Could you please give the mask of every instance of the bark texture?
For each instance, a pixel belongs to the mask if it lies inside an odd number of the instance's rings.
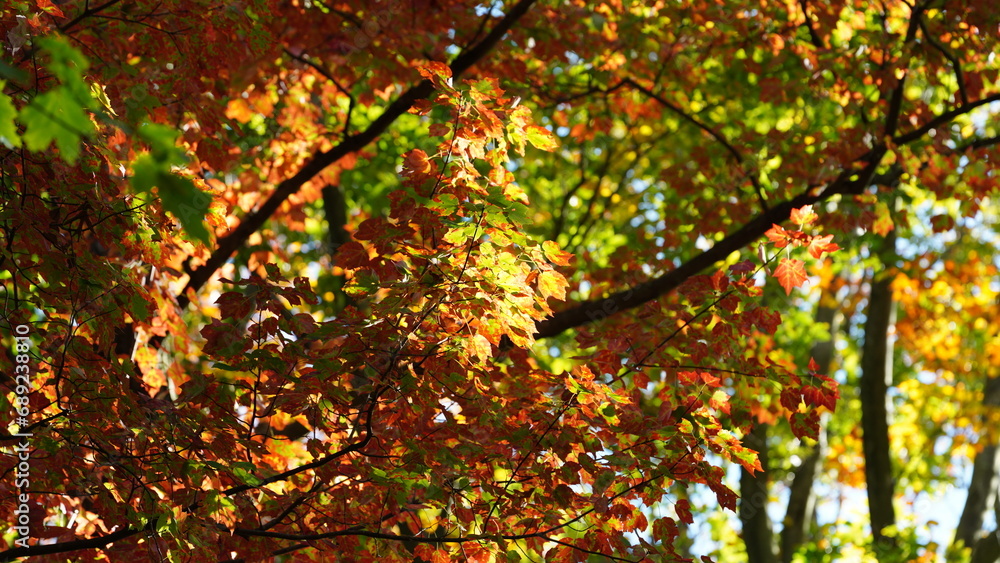
[[[876,553],[881,553],[892,545],[892,540],[883,534],[883,528],[895,524],[895,512],[893,504],[894,488],[894,477],[890,454],[888,389],[892,380],[892,343],[890,339],[890,331],[894,323],[895,312],[890,285],[893,277],[887,271],[877,273],[872,283],[864,328],[865,338],[862,353],[860,391],[865,472],[871,525]],[[886,271],[892,269],[895,238],[890,234],[885,241],[882,256]]]
[[[795,471],[780,538],[782,563],[790,563],[797,549],[805,540],[816,503],[814,484],[817,475],[821,470],[827,447],[826,432],[821,430],[819,440],[810,453]],[[839,330],[840,315],[838,309],[821,301],[816,313],[816,322],[829,325],[830,339],[814,343],[811,352],[812,357],[816,362],[820,373],[830,373],[835,352],[834,337]],[[832,296],[824,295],[832,301]]]
[[[767,435],[769,424],[758,424],[743,440],[744,445],[757,451],[762,470],[754,474],[741,467],[740,489],[741,493],[739,512],[742,525],[742,533],[748,557],[748,563],[778,563],[773,537],[770,519],[767,513],[768,499],[768,458]]]
[[[954,542],[956,546],[975,547],[973,561],[996,561],[1000,554],[1000,545],[997,541],[996,533],[984,534],[983,525],[988,511],[992,509],[997,500],[998,476],[1000,476],[1000,461],[997,444],[992,442],[976,455],[973,467],[973,473],[968,489],[968,496],[956,532]],[[985,387],[983,403],[987,406],[1000,406],[1000,378],[994,377],[988,380]],[[976,560],[977,556],[984,559]]]

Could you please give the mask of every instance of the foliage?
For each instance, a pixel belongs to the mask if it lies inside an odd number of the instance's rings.
[[[1000,366],[995,309],[997,264],[994,238],[997,76],[995,12],[987,2],[888,3],[521,2],[484,4],[451,0],[305,2],[169,0],[151,6],[114,2],[18,0],[0,9],[10,63],[0,63],[0,211],[4,346],[30,346],[29,415],[10,421],[0,445],[17,446],[30,433],[30,484],[16,480],[17,450],[4,451],[0,514],[16,523],[19,494],[31,499],[29,534],[8,533],[4,560],[25,556],[98,560],[259,560],[446,561],[692,560],[695,522],[712,523],[715,537],[733,539],[713,506],[735,511],[738,497],[727,471],[792,477],[794,462],[823,435],[831,444],[822,467],[838,486],[864,485],[856,397],[839,389],[857,383],[858,335],[870,280],[888,274],[899,305],[894,442],[912,441],[896,455],[901,494],[917,494],[950,484],[952,459],[935,445],[942,437],[971,456],[998,438],[978,431],[994,414],[978,395],[986,384],[969,356]],[[808,559],[878,551],[884,561],[933,557],[932,543],[904,521],[886,532],[901,540],[890,546],[867,546],[863,527],[836,521],[797,552]],[[828,367],[813,359],[815,342],[839,334],[808,320],[817,294],[849,320],[838,356]],[[775,427],[769,463],[745,437],[758,421]],[[19,379],[4,378],[0,410],[17,412]],[[899,261],[878,261],[874,249],[896,239]],[[739,548],[728,544],[711,555],[739,559]],[[15,340],[17,326],[30,326],[30,339]]]

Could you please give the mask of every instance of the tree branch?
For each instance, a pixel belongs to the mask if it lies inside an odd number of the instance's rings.
[[[956,117],[969,113],[977,108],[1000,100],[1000,93],[997,93],[968,104],[964,104],[950,111],[944,113],[934,118],[926,124],[908,133],[894,136],[891,141],[898,146],[910,143],[924,136],[930,131],[948,123]]]
[[[90,549],[97,549],[102,548],[112,543],[152,529],[152,523],[142,529],[127,527],[103,536],[66,542],[60,542],[53,544],[40,544],[28,547],[17,547],[0,552],[0,562],[9,562],[24,557],[31,557]]]
[[[724,136],[682,109],[646,87],[639,84],[630,78],[625,78],[621,83],[629,85],[656,101],[690,123],[702,130],[722,145],[731,155],[736,162],[743,168],[745,161],[742,155]],[[755,171],[743,171],[750,180],[760,201],[762,209],[766,212],[768,207],[763,190]]]
[[[358,151],[376,139],[399,117],[410,109],[415,102],[432,94],[433,87],[430,81],[423,80],[396,99],[366,130],[348,137],[330,150],[317,152],[296,174],[280,183],[272,194],[260,207],[246,215],[237,227],[217,241],[216,249],[205,263],[191,271],[189,281],[178,300],[182,308],[188,304],[186,294],[189,289],[198,290],[266,222],[291,195],[295,193],[308,181],[345,156]],[[537,0],[521,0],[511,8],[500,22],[478,45],[456,57],[450,66],[454,77],[462,74],[484,57],[529,9]]]
[[[672,291],[689,278],[709,268],[733,252],[740,250],[761,237],[772,224],[779,224],[787,220],[792,209],[826,200],[835,195],[858,194],[876,178],[876,171],[886,151],[885,147],[876,146],[854,162],[865,163],[861,171],[846,169],[819,194],[810,189],[791,199],[771,207],[712,247],[663,275],[626,290],[614,293],[606,298],[585,301],[557,313],[536,325],[535,339],[553,337],[567,330],[605,319],[622,311],[640,306]],[[897,146],[914,142],[932,130],[980,107],[1000,100],[999,92],[941,114],[915,130],[893,137],[891,142]],[[990,138],[974,142],[965,148],[979,148],[995,144],[998,139]],[[902,170],[894,170],[887,174],[885,179],[888,184],[900,174]]]
[[[907,69],[903,67],[903,75],[896,86],[893,90],[889,104],[884,135],[889,138],[896,134],[903,101]],[[910,43],[915,39],[917,29],[927,2],[922,3],[913,7],[906,35],[904,39],[904,46]]]
[[[952,53],[935,37],[928,30],[922,14],[919,18],[919,26],[924,36],[930,44],[944,56],[949,61],[953,68],[956,78],[958,92],[960,100],[963,105],[968,105],[969,101],[965,85],[964,77],[960,62],[956,56]]]
[[[540,339],[554,336],[566,330],[604,319],[619,312],[639,306],[667,294],[689,278],[707,269],[733,252],[740,250],[762,236],[774,224],[780,224],[789,218],[792,209],[826,200],[837,194],[858,194],[869,184],[885,152],[884,147],[869,150],[859,161],[866,165],[860,172],[845,171],[822,192],[816,193],[811,189],[791,199],[775,205],[729,235],[712,247],[663,275],[624,291],[618,292],[606,298],[583,302],[569,309],[564,310],[537,324],[535,338]]]

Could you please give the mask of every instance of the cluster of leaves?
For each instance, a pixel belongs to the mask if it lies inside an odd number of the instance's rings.
[[[432,156],[417,148],[404,156],[403,189],[390,193],[389,215],[364,220],[336,256],[356,305],[321,323],[306,311],[318,301],[304,277],[289,285],[275,265],[235,282],[216,302],[219,316],[201,329],[203,359],[192,366],[139,352],[135,363],[90,353],[86,371],[107,374],[96,378],[55,362],[60,355],[81,361],[82,346],[101,350],[114,335],[73,311],[61,319],[51,313],[37,325],[50,344],[41,352],[38,376],[48,383],[31,395],[36,416],[48,416],[52,430],[39,438],[37,466],[49,479],[77,481],[83,501],[62,500],[65,512],[83,509],[90,527],[117,521],[156,538],[116,547],[117,555],[191,547],[256,556],[277,550],[283,540],[336,539],[341,553],[356,551],[358,558],[411,557],[405,541],[373,546],[364,537],[423,542],[416,555],[433,560],[448,551],[430,547],[445,541],[468,542],[464,552],[501,550],[530,557],[600,553],[671,553],[677,525],[670,516],[653,523],[651,539],[630,547],[621,532],[648,530],[647,518],[634,506],[657,503],[675,482],[709,484],[725,507],[735,508],[735,494],[722,483],[722,470],[707,459],[710,451],[758,470],[756,458],[718,418],[731,413],[726,381],[703,370],[676,369],[677,385],[664,387],[652,404],[631,388],[632,379],[643,389],[672,336],[631,351],[633,362],[622,367],[620,341],[593,356],[594,372],[584,362],[565,374],[533,367],[527,355],[537,322],[553,314],[549,299],[565,299],[567,282],[558,269],[570,265],[571,256],[549,241],[539,243],[524,233],[528,199],[509,170],[508,147],[523,155],[528,144],[549,151],[557,146],[549,131],[532,123],[529,109],[507,100],[495,80],[474,80],[455,87],[449,67],[429,62],[420,71],[435,86],[435,98],[413,106],[419,116],[442,108],[449,120],[430,125],[430,134],[443,139]],[[129,131],[152,148],[130,163],[133,190],[140,194],[156,187],[153,214],[133,209],[115,232],[119,246],[142,241],[143,222],[163,237],[155,210],[175,211],[192,237],[204,240],[204,207],[193,209],[175,169],[187,162],[170,129],[154,124],[128,125],[107,120],[105,140]],[[742,310],[760,293],[748,262],[692,281],[683,294],[702,311],[686,317],[673,334],[711,329],[703,351],[750,336],[759,324],[778,322],[760,309]],[[194,344],[176,311],[146,289],[134,271],[130,283],[113,291],[114,301],[100,306],[86,300],[94,315],[114,315],[115,322],[145,323],[179,353]],[[66,275],[46,274],[49,283],[90,283],[98,291],[113,267],[84,272],[73,266]],[[87,145],[93,168],[122,165],[106,145]],[[61,156],[71,164],[78,158],[81,136],[71,138],[57,129]],[[49,524],[34,536],[67,539],[87,531]],[[92,126],[111,115],[92,105],[86,122]],[[165,390],[152,399],[140,391],[139,381]],[[30,296],[42,279],[17,276]],[[83,61],[66,43],[53,41],[56,50]],[[122,292],[134,294],[130,306],[118,310]],[[678,503],[677,517],[690,523],[690,511]],[[695,319],[712,312],[710,323],[696,326]],[[222,536],[208,521],[233,531]],[[135,382],[122,387],[118,373]],[[551,541],[573,549],[546,548]],[[326,507],[306,517],[308,507]],[[108,197],[109,205],[130,201]]]
[[[906,257],[894,286],[902,311],[898,334],[919,344],[899,354],[941,378],[898,382],[900,393],[927,397],[968,372],[958,346],[996,357],[991,289],[960,296],[957,288],[997,274],[989,244],[973,245],[959,218],[991,209],[992,160],[970,158],[996,143],[994,126],[972,114],[999,99],[988,34],[997,17],[986,1],[959,2],[946,8],[895,1],[872,8],[843,2],[775,3],[516,2],[491,5],[455,0],[301,2],[165,0],[152,9],[119,2],[16,0],[0,9],[12,63],[0,63],[0,262],[7,301],[3,326],[31,325],[34,346],[30,425],[15,430],[32,433],[32,543],[0,557],[73,552],[74,557],[131,560],[196,552],[206,559],[337,556],[361,561],[689,559],[689,527],[712,505],[737,509],[728,467],[761,476],[767,444],[750,441],[754,424],[768,421],[783,440],[777,458],[790,461],[824,431],[833,437],[827,463],[842,483],[862,483],[856,398],[837,409],[837,381],[856,381],[857,345],[848,342],[842,363],[811,361],[814,341],[837,337],[806,318],[805,284],[851,317],[871,300],[862,271],[883,268],[872,249],[885,237],[912,237],[922,222],[964,241],[958,257],[939,260],[933,247]],[[959,408],[988,421],[991,411],[969,392],[903,406],[895,432],[920,426],[926,451]],[[902,482],[929,483],[936,469],[908,454]],[[0,488],[5,500],[20,493],[8,470]],[[904,207],[936,209],[911,225]],[[13,522],[13,503],[3,502],[0,517]],[[16,399],[5,386],[0,410]]]

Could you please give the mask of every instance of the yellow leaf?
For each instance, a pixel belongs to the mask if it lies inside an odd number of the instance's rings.
[[[565,300],[565,290],[568,284],[564,276],[556,271],[549,270],[540,272],[538,279],[538,287],[543,298],[555,297],[556,299]]]
[[[483,334],[478,333],[469,341],[469,352],[477,356],[480,361],[485,361],[492,356],[492,347],[488,339]]]

